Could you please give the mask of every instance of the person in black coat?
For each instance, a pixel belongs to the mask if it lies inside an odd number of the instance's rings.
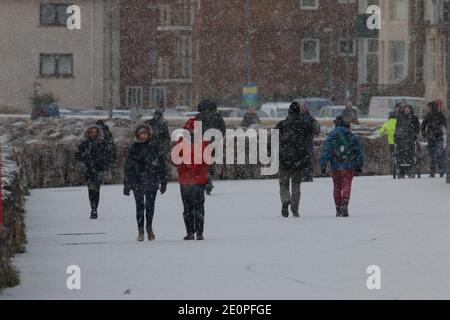
[[[279,152],[280,168],[279,173],[280,193],[282,204],[282,217],[289,217],[289,206],[291,206],[291,210],[294,217],[299,217],[299,206],[301,194],[300,187],[303,176],[303,172],[308,164],[310,156],[310,142],[314,133],[314,124],[307,115],[301,113],[301,108],[299,102],[294,102],[290,105],[289,114],[287,118],[279,123],[276,127],[279,131],[280,140],[279,143]],[[292,192],[289,190],[292,183]]]
[[[397,157],[400,168],[400,178],[404,178],[405,175],[412,176],[415,174],[411,171],[414,167],[414,159],[416,151],[416,146],[418,135],[420,132],[420,121],[414,114],[412,107],[407,105],[400,109],[397,118],[397,124],[394,138],[397,150]]]
[[[102,120],[98,120],[96,123],[97,127],[98,126],[102,129],[103,135],[104,140],[107,145],[107,146],[111,152],[110,162],[109,164],[111,167],[113,163],[117,158],[117,150],[112,134],[108,125]]]
[[[92,125],[87,127],[85,134],[86,138],[79,146],[75,156],[77,160],[83,163],[86,169],[85,176],[88,188],[91,208],[91,219],[98,219],[98,208],[100,197],[100,188],[104,181],[105,175],[112,161],[112,152],[109,146],[105,141],[103,135],[103,130],[97,125]]]
[[[203,133],[210,129],[214,129],[219,130],[224,137],[226,133],[226,127],[225,122],[221,114],[217,110],[217,106],[215,102],[210,100],[202,100],[198,106],[198,113],[195,119],[197,121],[202,122],[202,129]],[[210,195],[214,187],[213,184],[214,169],[214,165],[210,165],[210,169],[208,183],[205,189],[206,190],[206,194]]]
[[[124,195],[129,196],[132,189],[135,198],[136,206],[136,214],[139,234],[138,241],[144,241],[144,227],[146,219],[146,230],[150,241],[156,240],[152,227],[156,199],[158,188],[163,195],[166,191],[167,185],[168,170],[165,156],[160,152],[160,148],[157,142],[152,136],[151,128],[147,125],[140,125],[136,128],[135,135],[137,141],[130,147],[124,167]]]
[[[444,127],[447,128],[447,120],[445,114],[440,111],[439,110],[437,102],[433,101],[428,104],[429,110],[422,123],[421,129],[423,137],[427,139],[430,158],[430,177],[434,178],[436,173],[436,167],[439,168],[440,177],[444,177],[446,170],[445,166],[444,147]]]
[[[253,107],[249,107],[246,114],[244,116],[241,125],[242,127],[247,128],[251,127],[253,125],[261,124],[261,120],[260,120],[258,115],[254,109]]]

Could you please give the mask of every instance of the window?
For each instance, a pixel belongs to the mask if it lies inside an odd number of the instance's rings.
[[[409,1],[407,0],[391,0],[392,7],[391,8],[392,12],[391,13],[392,20],[406,20],[408,16],[408,5]]]
[[[142,107],[143,105],[143,88],[138,86],[127,86],[126,93],[127,108],[135,108]]]
[[[182,35],[181,38],[180,57],[181,55],[181,74],[183,78],[190,78],[192,75],[192,37],[187,35]]]
[[[432,0],[431,5],[432,5],[432,9],[431,14],[432,12],[431,19],[431,23],[434,24],[439,24],[444,22],[444,1],[442,0]]]
[[[54,3],[50,4],[41,4],[40,9],[40,26],[66,26],[66,23],[69,16],[66,11],[70,4],[57,4]]]
[[[315,39],[303,39],[301,43],[302,50],[301,51],[302,57],[302,62],[305,63],[319,62],[320,60],[320,47],[319,40]]]
[[[390,80],[394,82],[399,82],[405,78],[406,68],[405,64],[406,60],[406,50],[404,41],[390,41],[390,63],[391,61],[390,68]]]
[[[318,9],[319,5],[318,0],[299,0],[300,2],[300,8],[303,10],[314,10]]]
[[[338,51],[340,56],[346,56],[348,55],[353,56],[355,53],[355,43],[353,39],[340,39],[338,44],[339,46]]]
[[[167,88],[165,87],[151,87],[150,90],[150,106],[151,108],[155,108],[161,106],[161,105],[165,107],[167,103]]]
[[[170,70],[169,57],[165,56],[160,56],[158,59],[158,77],[161,79],[169,79],[170,77]]]
[[[163,26],[167,26],[171,25],[171,9],[170,5],[161,5],[159,6],[160,16],[160,25]]]
[[[40,54],[40,77],[48,77],[65,78],[73,76],[73,58],[72,54]]]

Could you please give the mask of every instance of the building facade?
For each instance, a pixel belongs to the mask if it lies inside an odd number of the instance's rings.
[[[140,0],[121,1],[120,11],[121,33],[121,87],[120,92],[122,105],[128,108],[154,108],[161,105],[173,107],[178,106],[190,106],[192,102],[192,33],[195,20],[195,0],[162,0],[158,1]]]
[[[344,101],[347,89],[352,97],[356,91],[357,63],[355,32],[357,11],[358,7],[356,1],[316,0],[287,0],[283,1],[269,0],[230,0],[226,1],[199,1],[197,7],[197,18],[194,30],[193,96],[196,102],[202,97],[213,97],[224,105],[237,106],[241,103],[242,86],[249,83],[257,85],[261,102],[292,98],[299,96],[315,96],[330,97],[337,103]]]
[[[104,107],[103,89],[104,79],[104,5],[102,1],[89,0],[53,1],[27,0],[29,1],[1,0],[0,5],[0,59],[2,63],[0,75],[0,106],[10,107],[24,111],[30,111],[30,99],[34,94],[47,93],[53,93],[61,107],[88,108]],[[81,30],[69,30],[66,25],[67,18],[66,9],[69,4],[79,5],[81,12]]]

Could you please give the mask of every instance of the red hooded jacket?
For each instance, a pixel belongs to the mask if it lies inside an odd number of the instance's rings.
[[[208,183],[209,165],[205,162],[210,160],[202,156],[202,164],[195,164],[194,161],[195,143],[192,141],[190,146],[191,152],[191,164],[185,164],[183,163],[177,166],[179,178],[179,183],[182,185],[205,185]],[[184,127],[187,131],[193,132],[195,119],[193,118],[188,120]],[[203,156],[205,148],[209,145],[208,141],[202,141],[202,145],[201,150]],[[188,144],[181,138],[177,145]],[[182,150],[179,156],[183,156]],[[186,148],[189,146],[182,146]]]

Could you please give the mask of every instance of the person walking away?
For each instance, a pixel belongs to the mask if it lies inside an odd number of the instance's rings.
[[[210,129],[216,129],[220,131],[225,138],[226,128],[225,122],[221,114],[217,110],[217,106],[215,102],[210,100],[202,100],[197,107],[199,112],[196,117],[195,120],[202,123],[202,128],[203,134]],[[213,183],[214,170],[215,170],[213,165],[209,167],[210,172],[209,173],[208,183],[205,189],[207,195],[211,194],[214,188]]]
[[[260,120],[258,115],[253,107],[249,106],[251,107],[248,107],[247,112],[244,116],[241,125],[241,127],[246,128],[248,128],[252,126],[252,125],[256,125],[261,124],[261,120]]]
[[[177,166],[182,201],[184,210],[183,216],[187,234],[184,240],[198,240],[204,240],[204,232],[205,210],[204,206],[205,200],[205,188],[208,183],[209,165],[206,163],[211,163],[209,158],[205,158],[204,151],[209,142],[205,141],[198,142],[194,141],[194,129],[196,121],[193,117],[186,122],[183,128],[190,132],[190,141],[185,141],[182,137],[178,143],[183,145],[183,150],[188,149],[191,151],[190,163],[182,163]],[[202,162],[196,164],[194,161],[194,153],[197,149],[202,151]],[[201,147],[196,146],[195,143],[202,143]],[[182,151],[179,156],[183,157]]]
[[[345,108],[341,115],[343,117],[344,121],[351,124],[358,125],[360,124],[358,118],[357,112],[353,109],[353,102],[349,100],[348,100],[345,105]]]
[[[395,168],[394,168],[395,146],[395,141],[394,139],[397,122],[397,116],[395,112],[391,112],[388,121],[384,123],[382,127],[379,130],[380,137],[381,136],[387,136],[389,148],[391,164],[391,173],[394,174]]]
[[[320,123],[310,114],[309,108],[305,101],[300,101],[301,108],[301,112],[308,121],[311,121],[313,125],[313,136],[310,136],[308,152],[308,160],[304,171],[303,178],[303,182],[313,182],[314,172],[314,136],[319,136],[321,131]]]
[[[430,178],[435,178],[437,166],[439,170],[440,177],[444,177],[446,171],[444,154],[444,128],[447,128],[447,122],[446,117],[443,112],[440,111],[437,102],[432,102],[428,103],[429,110],[422,123],[421,129],[423,137],[427,140],[430,159]]]
[[[330,162],[332,176],[334,187],[334,199],[336,207],[336,217],[349,217],[349,211],[348,207],[350,202],[353,177],[361,174],[364,161],[361,145],[357,137],[350,130],[350,124],[344,120],[342,116],[336,118],[335,123],[335,129],[330,133],[325,142],[322,152],[320,163],[322,176],[326,174],[327,166]]]
[[[397,160],[400,167],[399,178],[403,178],[407,175],[410,177],[414,177],[416,173],[412,173],[415,166],[414,160],[415,158],[417,137],[420,132],[420,123],[418,118],[414,114],[412,107],[408,105],[400,108],[397,118],[397,123],[394,138],[397,150]]]
[[[106,172],[111,161],[112,154],[108,146],[104,141],[102,129],[97,125],[91,125],[87,127],[85,134],[85,140],[79,145],[75,156],[78,161],[82,162],[85,166],[85,177],[87,184],[91,210],[91,219],[98,219],[98,209],[100,198],[100,190],[101,186],[104,182],[105,172]]]
[[[151,128],[146,124],[137,126],[135,132],[136,142],[130,147],[124,167],[124,195],[128,197],[133,190],[136,206],[136,216],[138,228],[138,241],[144,241],[144,227],[145,225],[149,241],[155,240],[155,236],[152,225],[158,188],[162,196],[166,192],[167,186],[168,169],[165,158],[159,151],[159,145],[152,135]]]
[[[299,210],[301,192],[300,188],[305,168],[308,164],[310,152],[309,153],[310,144],[314,131],[313,124],[308,117],[301,113],[301,108],[299,102],[293,102],[289,108],[289,114],[286,119],[277,124],[276,129],[279,129],[280,142],[279,153],[280,167],[279,174],[280,194],[282,205],[282,217],[289,217],[289,206],[294,217],[300,217]]]

